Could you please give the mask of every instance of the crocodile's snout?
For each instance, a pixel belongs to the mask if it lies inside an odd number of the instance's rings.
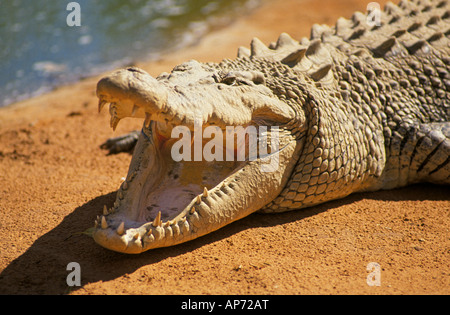
[[[114,129],[123,117],[145,118],[143,128],[134,152],[127,178],[120,188],[113,208],[104,210],[103,216],[98,218],[93,236],[96,241],[105,247],[119,252],[138,253],[152,248],[172,245],[189,240],[208,233],[258,210],[277,196],[288,178],[282,175],[290,171],[296,160],[291,158],[299,151],[299,145],[291,133],[281,128],[272,133],[273,127],[292,123],[294,115],[293,109],[278,99],[265,85],[265,79],[261,72],[247,71],[211,72],[196,62],[192,61],[176,67],[171,74],[163,75],[155,79],[142,70],[134,68],[120,70],[98,82],[99,110],[110,102],[111,125]],[[275,163],[272,173],[265,171],[267,163]],[[264,140],[270,144],[263,147]]]

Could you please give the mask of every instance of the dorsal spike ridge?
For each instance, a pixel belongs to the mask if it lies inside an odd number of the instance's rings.
[[[385,11],[388,15],[401,14],[402,12],[402,11],[398,6],[391,2],[387,2],[384,7],[384,13]]]
[[[322,39],[329,36],[333,35],[335,31],[329,26],[325,24],[320,25],[318,24],[314,24],[311,29],[310,38],[311,40],[316,39]]]
[[[436,24],[440,21],[440,17],[436,15],[437,16],[433,16],[427,21],[426,25],[431,25]]]
[[[430,50],[430,48],[428,44],[425,40],[420,40],[416,42],[408,47],[407,48],[409,53],[412,55],[416,54],[420,52],[424,53],[428,53]]]
[[[351,32],[351,21],[342,17],[338,19],[335,25],[335,31],[336,35],[343,37],[348,33]]]
[[[248,48],[244,47],[239,47],[238,50],[237,57],[240,58],[249,57],[251,56],[251,52]]]
[[[328,75],[332,67],[332,64],[328,64],[322,67],[318,70],[310,74],[311,78],[315,81],[319,81]]]
[[[397,39],[394,37],[390,37],[379,45],[375,47],[372,51],[376,57],[380,57],[385,56],[387,52],[391,50],[397,43]]]
[[[316,39],[320,39],[323,32],[323,30],[322,26],[318,24],[314,24],[311,28],[310,37],[311,40]]]
[[[293,39],[290,35],[286,33],[282,33],[279,37],[276,44],[276,48],[278,48],[286,46],[292,46],[298,44],[298,42]]]
[[[295,51],[284,58],[281,62],[292,67],[293,66],[300,62],[305,55],[306,51],[306,48],[302,48]]]
[[[367,25],[366,20],[367,22],[367,18],[365,14],[361,12],[357,11],[352,15],[351,19],[354,24],[354,27],[359,26]]]
[[[251,56],[261,56],[265,54],[269,49],[262,41],[255,37],[251,42]]]
[[[417,30],[423,26],[424,25],[420,22],[415,22],[406,30],[411,33]]]
[[[317,54],[320,49],[321,49],[322,43],[320,39],[315,39],[317,40],[312,40],[309,46],[306,51],[306,55],[308,56]]]

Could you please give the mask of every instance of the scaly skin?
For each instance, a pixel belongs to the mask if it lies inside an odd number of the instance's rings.
[[[111,125],[114,129],[123,117],[146,118],[137,143],[126,180],[118,191],[114,209],[104,209],[104,215],[96,221],[93,237],[102,246],[119,252],[139,253],[152,248],[175,245],[209,233],[256,211],[277,212],[299,209],[343,197],[354,192],[396,188],[417,182],[450,183],[450,76],[449,6],[446,1],[403,1],[397,6],[388,4],[381,16],[381,26],[368,26],[366,14],[355,13],[351,20],[339,19],[335,27],[314,26],[309,40],[305,38],[298,42],[284,34],[268,47],[254,38],[250,50],[240,47],[237,60],[224,60],[221,64],[203,64],[193,61],[178,66],[169,74],[162,74],[156,79],[136,67],[120,70],[101,80],[98,85],[99,109],[110,102]],[[185,126],[192,131],[198,131],[196,123],[201,122],[204,129],[213,125],[221,132],[228,126],[278,127],[279,144],[277,148],[274,130],[268,129],[269,153],[254,160],[236,161],[236,152],[228,150],[234,161],[174,161],[171,151],[178,138],[172,136],[175,126]],[[263,169],[277,155],[277,167],[268,172]],[[194,149],[205,149],[208,143],[194,140]]]

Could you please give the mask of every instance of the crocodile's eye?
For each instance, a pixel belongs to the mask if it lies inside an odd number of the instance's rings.
[[[263,74],[259,72],[255,71],[233,71],[228,73],[222,77],[221,82],[222,83],[229,85],[255,85],[263,84],[265,83],[265,79]]]

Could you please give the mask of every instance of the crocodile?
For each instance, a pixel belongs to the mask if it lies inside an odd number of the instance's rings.
[[[275,213],[300,209],[347,196],[352,193],[391,189],[421,182],[449,185],[450,181],[450,13],[448,1],[428,1],[420,0],[386,4],[383,10],[354,13],[350,19],[339,18],[335,26],[313,25],[309,38],[296,40],[283,32],[276,42],[266,45],[255,37],[248,48],[239,48],[237,58],[216,63],[202,63],[192,60],[176,66],[170,73],[163,73],[155,78],[135,66],[115,71],[98,82],[99,111],[110,103],[111,127],[115,129],[120,120],[127,117],[144,119],[142,130],[132,135],[132,139],[119,137],[105,145],[118,151],[123,147],[135,146],[127,177],[119,187],[113,208],[104,207],[102,215],[97,217],[91,234],[97,243],[113,251],[135,254],[154,248],[176,245],[205,235],[254,212]],[[376,13],[379,20],[372,24]]]

